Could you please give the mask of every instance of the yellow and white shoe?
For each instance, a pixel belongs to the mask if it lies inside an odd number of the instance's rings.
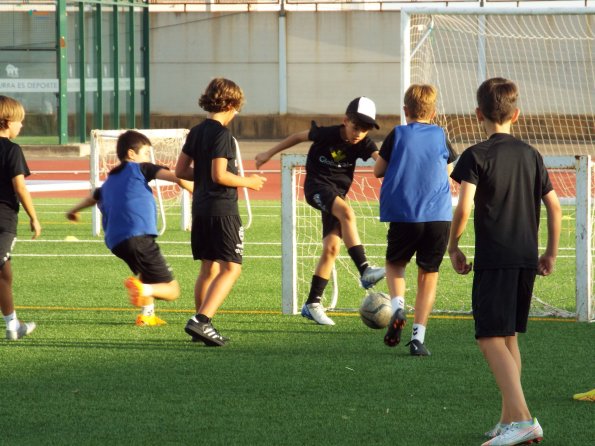
[[[595,402],[595,389],[582,393],[578,393],[574,395],[573,394],[573,399],[581,401]]]
[[[132,276],[125,279],[124,284],[128,292],[129,298],[132,305],[139,307],[145,306],[153,303],[153,297],[143,295],[143,286],[142,282],[135,277]]]
[[[137,326],[159,326],[167,324],[166,322],[155,315],[147,316],[140,314],[139,314],[136,319],[135,324]]]

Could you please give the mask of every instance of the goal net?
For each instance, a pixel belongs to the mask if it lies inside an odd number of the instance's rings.
[[[167,226],[167,215],[179,217],[180,223],[179,227],[184,230],[189,230],[191,225],[190,194],[174,183],[155,180],[151,183],[157,203],[159,227],[160,234],[164,232]],[[101,185],[111,170],[120,163],[116,151],[116,145],[119,135],[127,130],[91,130],[90,157],[91,185],[93,189]],[[188,133],[188,129],[153,129],[147,130],[143,129],[138,131],[146,135],[151,142],[151,161],[155,164],[166,166],[173,171]],[[98,235],[101,230],[101,221],[100,212],[96,205],[93,209],[93,235]]]
[[[401,15],[401,93],[412,83],[431,83],[439,89],[436,123],[444,128],[457,153],[485,138],[474,116],[476,87],[485,79],[496,76],[512,79],[519,85],[521,118],[513,127],[514,134],[533,145],[544,155],[554,186],[564,205],[561,245],[556,271],[552,277],[538,278],[535,286],[532,315],[576,316],[581,320],[593,320],[593,242],[592,238],[594,210],[591,201],[594,189],[591,157],[595,151],[595,62],[593,24],[595,9],[556,10],[487,8],[420,8],[403,8]],[[304,202],[301,187],[305,173],[303,160],[287,158],[283,169],[284,181],[293,185],[284,190],[284,265],[283,312],[295,313],[307,298],[311,277],[321,250],[320,216]],[[357,172],[353,188],[348,198],[357,215],[360,235],[372,262],[383,265],[386,246],[386,226],[378,221],[378,198],[380,183],[370,177],[371,171],[361,167]],[[455,275],[447,258],[441,268],[435,312],[470,313],[471,276]],[[337,264],[337,278],[327,290],[324,305],[332,304],[333,293],[338,294],[336,308],[357,308],[365,293],[358,285],[357,273],[346,253],[342,253]],[[413,306],[416,286],[416,267],[413,260],[407,272],[407,306]],[[473,230],[466,232],[462,245],[468,254],[473,256]],[[547,229],[543,210],[540,238],[540,252],[544,249]],[[386,284],[382,282],[376,287],[385,292]],[[401,110],[402,99],[393,109]]]

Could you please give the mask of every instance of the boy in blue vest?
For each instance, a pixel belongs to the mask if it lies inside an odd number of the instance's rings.
[[[179,283],[174,279],[171,269],[165,260],[155,240],[158,234],[156,220],[156,206],[152,190],[148,183],[155,179],[173,182],[192,193],[193,187],[192,183],[179,179],[165,167],[149,163],[151,141],[143,134],[133,130],[128,130],[119,136],[116,150],[121,163],[109,172],[108,178],[103,185],[67,212],[67,219],[74,221],[80,221],[80,210],[97,204],[102,213],[102,222],[107,247],[118,257],[124,260],[137,277],[129,277],[124,282],[132,304],[142,308],[142,313],[136,317],[136,326],[157,326],[166,323],[155,315],[154,299],[175,300],[179,295]]]
[[[18,214],[21,204],[29,218],[34,240],[41,235],[41,229],[31,197],[25,183],[25,178],[30,172],[20,146],[12,141],[20,132],[25,115],[25,110],[20,102],[7,96],[0,96],[0,309],[6,324],[6,339],[10,341],[18,340],[30,334],[37,326],[34,322],[26,323],[18,320],[14,305],[12,289],[13,274],[11,264],[11,255],[16,239]]]
[[[384,340],[387,346],[393,347],[400,343],[401,333],[406,321],[405,310],[405,268],[415,253],[418,269],[417,288],[412,338],[408,344],[412,356],[427,356],[431,354],[424,344],[427,321],[435,300],[439,268],[446,250],[452,216],[452,204],[448,174],[455,156],[442,128],[429,122],[434,118],[437,92],[434,86],[413,84],[409,87],[404,96],[404,110],[407,125],[396,126],[383,142],[374,169],[375,177],[384,177],[380,193],[380,219],[384,222],[390,222],[387,238],[388,242],[386,256],[386,278],[391,298],[393,313]]]

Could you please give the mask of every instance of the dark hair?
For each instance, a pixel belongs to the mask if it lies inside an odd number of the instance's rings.
[[[120,161],[123,161],[127,159],[128,150],[132,149],[137,154],[142,146],[151,146],[151,143],[147,136],[137,131],[133,130],[127,130],[118,137],[116,151],[117,149],[117,155]]]
[[[364,121],[358,117],[356,113],[352,113],[348,112],[350,113],[346,113],[346,116],[349,121],[359,128],[365,131],[369,131],[373,129],[374,125]]]
[[[210,82],[205,91],[199,99],[198,103],[201,108],[208,112],[215,113],[226,111],[230,109],[230,107],[238,111],[240,110],[244,102],[244,95],[242,90],[237,84],[230,80],[222,78],[215,78]]]
[[[485,119],[498,124],[503,124],[511,119],[517,107],[516,104],[519,93],[518,88],[515,83],[504,78],[496,77],[484,81],[479,87],[477,91],[477,99],[478,107]]]

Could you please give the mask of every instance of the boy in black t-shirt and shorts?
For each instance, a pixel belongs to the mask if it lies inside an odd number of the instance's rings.
[[[301,142],[313,141],[307,156],[304,190],[307,203],[321,212],[323,231],[323,251],[313,276],[310,291],[306,302],[302,308],[301,315],[322,325],[334,325],[334,321],[327,316],[321,301],[339,251],[342,238],[360,274],[361,285],[368,290],[385,276],[384,268],[374,267],[368,264],[367,258],[357,230],[355,214],[345,199],[353,180],[356,161],[359,157],[365,161],[371,157],[376,160],[378,156],[378,147],[367,135],[372,128],[380,128],[375,120],[376,110],[374,102],[366,97],[358,97],[349,103],[342,125],[318,127],[313,120],[310,130],[296,133],[288,137],[267,151],[258,154],[255,159],[257,170],[274,155]]]
[[[194,259],[201,260],[201,268],[195,284],[195,303],[197,314],[186,323],[185,330],[194,340],[202,342],[209,346],[223,346],[228,341],[212,325],[211,320],[241,274],[244,229],[239,214],[237,188],[241,186],[260,191],[267,179],[255,174],[245,177],[239,177],[234,139],[227,126],[238,113],[244,102],[244,96],[240,87],[230,80],[216,77],[210,82],[198,103],[208,114],[204,121],[191,129],[177,161],[175,172],[179,178],[194,181],[194,192],[192,206],[191,246]]]
[[[510,134],[512,124],[517,121],[519,113],[516,103],[519,91],[514,83],[502,78],[493,78],[482,83],[477,92],[477,117],[489,138],[464,151],[450,176],[461,185],[458,204],[453,217],[448,250],[454,269],[461,274],[467,274],[472,268],[458,245],[474,204],[475,256],[472,302],[476,338],[483,354],[494,375],[502,397],[501,417],[495,427],[485,434],[491,438],[483,446],[509,446],[542,440],[543,431],[537,420],[532,417],[527,406],[521,384],[521,358],[516,334],[526,332],[531,297],[536,274],[549,275],[553,271],[558,250],[561,216],[560,205],[539,152]],[[538,232],[541,200],[546,207],[548,234],[546,252],[538,258]]]
[[[20,146],[10,140],[19,135],[25,115],[25,110],[20,102],[7,96],[0,96],[0,309],[6,324],[6,339],[11,341],[20,339],[32,332],[36,327],[34,322],[25,323],[18,320],[15,312],[12,290],[13,275],[11,265],[11,255],[16,239],[18,215],[21,204],[30,219],[30,228],[33,233],[33,240],[41,235],[41,229],[31,197],[25,183],[25,177],[31,175]]]

